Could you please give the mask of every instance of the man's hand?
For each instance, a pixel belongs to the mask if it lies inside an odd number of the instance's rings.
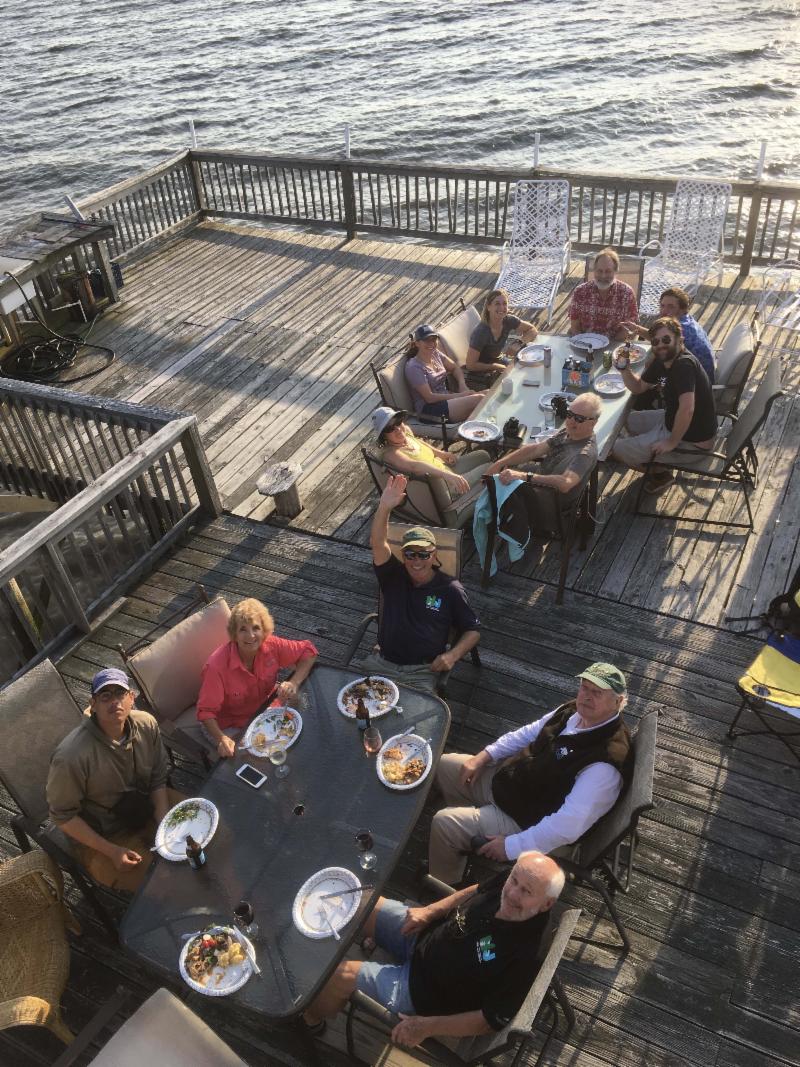
[[[235,753],[235,743],[232,738],[225,735],[224,734],[217,744],[217,751],[221,758],[231,758]]]
[[[408,1047],[415,1047],[432,1034],[427,1019],[423,1016],[411,1016],[399,1013],[401,1022],[394,1027],[390,1038],[394,1044],[402,1045]]]
[[[454,474],[448,473],[444,475],[447,482],[454,490],[460,494],[467,492],[470,488],[469,483],[463,476],[453,473]]]
[[[292,680],[286,680],[279,683],[276,688],[275,693],[276,698],[281,705],[293,704],[296,700],[298,695],[298,687]]]
[[[385,505],[392,509],[399,506],[402,502],[405,495],[407,480],[405,476],[398,474],[388,478],[387,483],[381,495],[380,503]]]
[[[471,784],[482,768],[491,762],[487,754],[485,750],[467,759],[462,765],[460,772],[460,785],[465,786]]]
[[[429,907],[408,907],[406,919],[400,931],[402,935],[411,935],[416,933],[431,923],[434,916]]]
[[[499,475],[500,482],[504,485],[508,485],[515,480],[524,480],[526,476],[524,472],[514,470],[510,468],[505,468]]]
[[[109,857],[117,870],[122,871],[139,865],[142,861],[142,856],[133,850],[119,846],[114,848],[113,852],[109,853]]]
[[[489,836],[488,842],[478,850],[478,854],[498,862],[507,861],[508,858],[505,849],[505,836],[501,835]]]
[[[454,667],[458,657],[451,651],[446,651],[437,656],[430,665],[430,670],[435,673],[451,671]]]
[[[653,457],[672,451],[678,446],[669,439],[665,439],[656,443],[652,447],[652,453]]]

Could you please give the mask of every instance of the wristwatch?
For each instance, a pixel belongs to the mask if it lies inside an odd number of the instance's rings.
[[[533,473],[531,472],[527,472],[526,475],[526,483],[530,485],[530,484],[534,484],[532,483]]]

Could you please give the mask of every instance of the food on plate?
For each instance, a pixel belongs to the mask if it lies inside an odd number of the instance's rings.
[[[478,439],[482,439],[488,437],[488,432],[483,429],[478,428],[472,430],[472,436]]]
[[[275,741],[283,739],[290,740],[296,735],[298,726],[297,719],[294,713],[287,709],[278,714],[276,712],[268,713],[269,717],[266,721],[260,723],[259,727],[254,732],[250,740],[250,747],[263,752]]]
[[[364,680],[351,684],[344,692],[342,696],[342,704],[346,710],[355,713],[359,699],[373,701],[378,703],[391,701],[394,695],[391,685],[379,679],[370,678],[368,683]]]
[[[224,978],[226,967],[245,962],[247,957],[243,947],[228,931],[206,931],[199,935],[190,943],[185,959],[186,972],[197,983],[204,986],[213,978],[213,983],[218,986]]]
[[[263,731],[260,730],[253,734],[251,741],[251,746],[256,749],[262,751],[266,750],[267,746],[269,743],[269,739]]]
[[[195,802],[179,804],[168,814],[166,824],[166,829],[172,829],[184,823],[193,819],[198,815],[200,808],[199,804]]]
[[[403,757],[403,752],[401,748],[393,746],[384,752],[384,760],[401,760]]]
[[[414,757],[404,762],[397,758],[387,758],[390,752],[396,752],[396,749],[389,749],[384,755],[382,766],[383,774],[387,782],[406,785],[418,781],[425,771],[426,761],[420,757]]]

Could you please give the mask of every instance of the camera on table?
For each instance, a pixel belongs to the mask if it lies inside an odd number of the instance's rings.
[[[566,418],[568,407],[568,402],[567,398],[561,395],[556,395],[551,400],[551,405],[556,417],[562,420]]]
[[[503,436],[507,438],[514,438],[520,436],[520,423],[518,419],[512,416],[505,423],[502,428]]]

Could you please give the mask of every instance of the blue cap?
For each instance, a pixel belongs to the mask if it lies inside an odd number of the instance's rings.
[[[128,691],[133,690],[129,679],[125,672],[117,668],[105,668],[96,673],[92,680],[91,687],[91,695],[94,696],[102,689],[109,686],[118,686]]]
[[[439,337],[438,333],[430,324],[422,324],[417,326],[413,332],[413,340],[417,342],[433,337]]]

